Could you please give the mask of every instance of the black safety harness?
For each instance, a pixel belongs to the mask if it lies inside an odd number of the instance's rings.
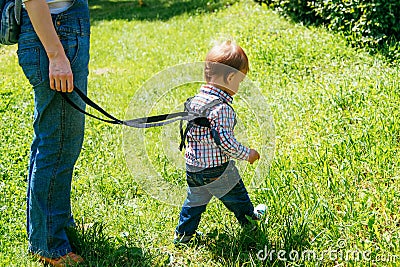
[[[203,106],[196,112],[193,111],[190,106],[193,97],[187,99],[184,105],[184,111],[189,113],[196,114],[194,119],[187,120],[186,130],[183,130],[183,120],[180,121],[180,130],[181,142],[179,146],[179,150],[182,151],[183,148],[186,148],[186,138],[188,133],[195,125],[209,128],[212,136],[215,142],[218,146],[221,145],[221,142],[218,134],[216,130],[211,127],[211,124],[207,116],[211,108],[219,104],[226,103],[226,102],[219,98],[212,101]]]
[[[184,105],[184,111],[182,112],[172,113],[145,117],[129,120],[121,120],[108,113],[84,94],[81,90],[76,87],[75,86],[73,91],[77,93],[84,103],[93,108],[105,116],[108,119],[105,119],[89,113],[82,109],[69,98],[68,94],[59,92],[64,99],[74,108],[80,112],[86,115],[104,122],[123,125],[136,128],[146,128],[162,126],[176,121],[180,121],[180,132],[181,140],[179,148],[181,150],[186,147],[186,138],[189,131],[196,125],[209,128],[212,136],[216,144],[220,146],[221,142],[218,134],[215,129],[211,128],[211,124],[207,117],[208,114],[211,108],[219,104],[226,103],[232,108],[227,102],[219,98],[214,100],[203,106],[197,111],[193,110],[190,106],[193,97],[187,99]],[[183,128],[184,121],[188,121],[185,130]]]

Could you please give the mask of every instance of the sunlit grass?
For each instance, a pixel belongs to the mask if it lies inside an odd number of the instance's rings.
[[[199,230],[205,234],[192,245],[177,248],[170,243],[178,220],[179,208],[153,199],[138,182],[137,176],[150,167],[171,182],[184,185],[183,165],[173,157],[180,158],[178,122],[163,129],[135,132],[146,134],[147,155],[137,159],[136,164],[152,163],[132,172],[126,162],[122,126],[113,126],[88,118],[84,146],[75,171],[72,198],[74,215],[79,224],[95,223],[85,232],[78,227],[74,240],[83,256],[88,259],[86,266],[291,266],[373,265],[375,258],[377,266],[397,266],[392,260],[382,261],[382,256],[398,255],[397,265],[400,257],[400,197],[399,164],[400,112],[399,107],[399,68],[387,66],[383,60],[346,46],[344,40],[321,29],[307,28],[289,23],[268,10],[250,1],[243,1],[228,7],[223,3],[216,12],[198,8],[197,3],[174,6],[173,15],[162,12],[157,20],[157,10],[150,5],[173,5],[169,1],[147,2],[148,7],[141,7],[133,0],[131,18],[127,8],[123,13],[115,2],[95,1],[92,5],[93,24],[89,84],[89,96],[108,111],[122,119],[129,108],[148,114],[148,106],[132,106],[141,101],[134,98],[145,82],[158,72],[177,64],[202,61],[213,40],[231,35],[245,50],[251,62],[248,78],[260,88],[263,100],[256,109],[272,112],[275,128],[275,155],[270,168],[263,169],[264,181],[261,189],[251,191],[250,196],[254,203],[266,203],[268,207],[267,218],[257,223],[260,230],[255,232],[240,229],[231,213],[219,202],[211,203],[203,217]],[[0,143],[0,266],[41,266],[26,255],[25,214],[25,196],[28,155],[32,132],[33,94],[18,65],[15,53],[17,47],[1,47],[0,112],[2,117]],[[335,259],[327,257],[320,261],[280,261],[276,254],[264,261],[257,258],[257,253],[266,248],[277,251],[315,251],[319,255],[328,250],[371,252],[371,260],[352,260],[337,254]],[[239,93],[234,104],[239,117],[238,138],[258,149],[262,136],[251,107],[247,107]],[[178,88],[162,100],[162,105],[152,107],[152,114],[179,111],[187,96],[182,94],[183,88]],[[242,163],[243,178],[248,179],[253,170]],[[197,90],[197,85],[191,85],[187,92],[188,96]]]

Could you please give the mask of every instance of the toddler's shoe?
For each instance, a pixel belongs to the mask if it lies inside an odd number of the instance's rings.
[[[173,243],[177,245],[178,244],[187,244],[194,236],[195,235],[190,235],[180,234],[176,232],[175,231]]]
[[[265,204],[259,204],[254,208],[254,212],[255,218],[256,220],[260,220],[266,212],[267,208]]]
[[[173,243],[176,245],[181,244],[186,244],[190,242],[193,238],[194,236],[196,239],[204,236],[204,234],[202,232],[198,231],[196,231],[195,234],[191,235],[179,234],[176,232],[175,231]]]

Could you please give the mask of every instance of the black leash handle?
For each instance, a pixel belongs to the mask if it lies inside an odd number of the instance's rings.
[[[107,112],[102,108],[85,95],[82,91],[75,86],[73,91],[75,91],[82,100],[89,106],[93,108],[103,114],[103,115],[109,119],[104,119],[89,113],[82,109],[69,98],[69,93],[65,93],[59,92],[64,99],[74,108],[84,114],[91,117],[107,123],[125,125],[130,127],[139,128],[146,128],[162,126],[179,120],[190,120],[196,118],[196,114],[192,114],[188,112],[180,112],[168,114],[157,115],[148,117],[144,117],[130,120],[122,120],[118,119],[112,115]]]
[[[69,98],[68,93],[64,93],[60,92],[61,95],[65,100],[67,102],[74,108],[84,114],[91,117],[102,121],[105,122],[113,124],[123,124],[123,121],[116,118],[107,112],[91,100],[79,89],[78,89],[75,85],[74,90],[85,103],[98,111],[107,117],[112,120],[110,120],[104,119],[94,115],[87,112],[82,109],[77,105]]]

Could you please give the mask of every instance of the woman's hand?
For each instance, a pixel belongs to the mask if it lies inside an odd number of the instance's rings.
[[[70,63],[68,59],[65,55],[64,51],[61,53],[54,53],[48,52],[49,64],[49,72],[50,88],[58,91],[65,92],[72,92],[73,88],[74,88],[73,84],[73,74],[71,68]]]
[[[65,52],[54,27],[49,8],[45,0],[29,0],[24,3],[35,31],[44,47],[49,59],[49,75],[50,87],[51,89],[63,92],[72,92],[74,87],[73,82],[73,75],[69,61],[65,54]]]

